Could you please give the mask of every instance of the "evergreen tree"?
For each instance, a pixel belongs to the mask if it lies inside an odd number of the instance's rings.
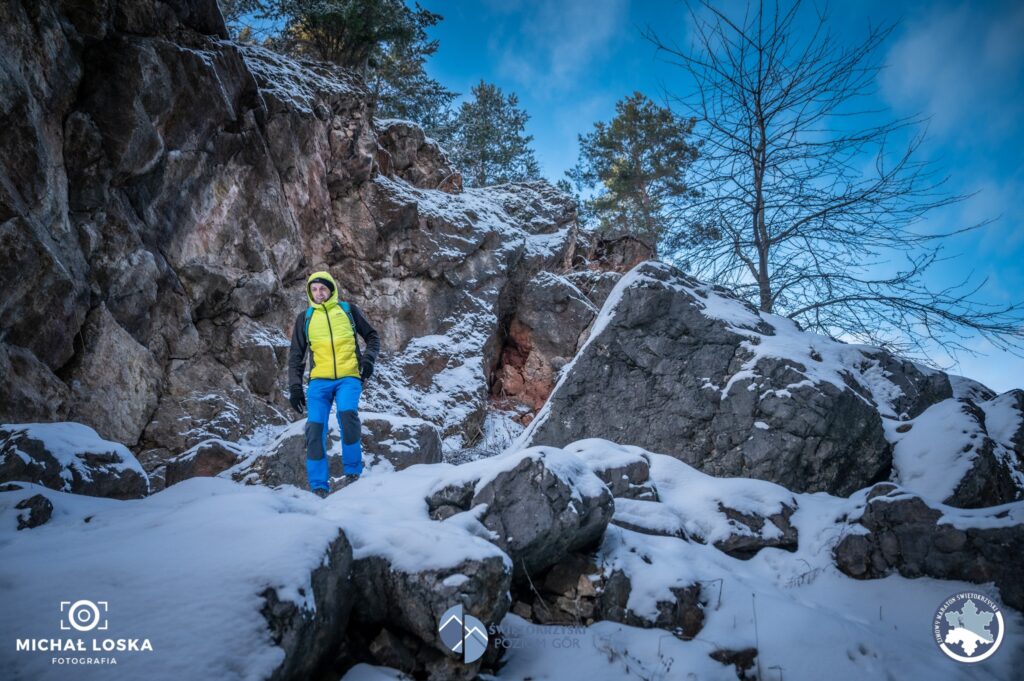
[[[429,39],[426,30],[444,18],[423,8],[417,2],[413,10],[401,0],[231,0],[234,4],[255,12],[259,18],[283,22],[284,27],[272,46],[292,54],[331,62],[357,71],[364,77],[373,95],[377,116],[409,119],[423,127],[426,133],[450,145],[452,134],[451,103],[458,95],[427,75],[424,67],[427,58],[438,50],[438,41]]]
[[[462,173],[466,186],[479,187],[501,183],[536,179],[539,175],[539,167],[530,144],[534,137],[525,134],[525,125],[530,116],[518,106],[518,97],[512,92],[506,97],[498,86],[482,81],[471,89],[473,99],[462,103],[455,120],[455,133],[451,148],[453,160]]]
[[[579,135],[580,159],[576,166],[566,172],[578,189],[599,187],[600,191],[592,198],[581,202],[581,219],[597,232],[606,235],[632,234],[655,246],[679,220],[679,208],[695,195],[685,180],[686,171],[697,157],[699,145],[689,142],[695,120],[678,118],[671,110],[657,105],[639,91],[616,103],[616,116],[607,124],[597,121],[591,134]]]
[[[435,24],[442,16],[426,13],[417,27],[414,40],[385,46],[367,78],[368,84],[376,102],[376,115],[382,118],[399,118],[413,121],[423,128],[426,134],[434,138],[447,148],[451,144],[454,131],[454,114],[451,106],[458,93],[451,91],[427,75],[425,68],[426,60],[438,50],[438,40],[429,40],[426,31],[426,26]]]

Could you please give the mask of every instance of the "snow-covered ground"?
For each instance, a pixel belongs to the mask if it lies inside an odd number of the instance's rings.
[[[279,597],[311,608],[309,573],[318,566],[338,526],[344,528],[357,556],[386,555],[398,569],[454,566],[467,556],[502,555],[463,514],[442,522],[430,520],[424,498],[440,485],[472,476],[487,480],[527,456],[540,456],[563,477],[582,480],[585,467],[643,451],[600,440],[584,440],[560,449],[541,446],[460,465],[436,464],[368,476],[324,500],[289,485],[279,489],[243,485],[222,477],[189,479],[144,499],[121,501],[69,494],[33,485],[0,495],[0,629],[3,635],[5,679],[260,679],[281,662],[283,651],[274,646],[260,611],[264,587],[275,587]],[[762,678],[791,680],[936,679],[1017,679],[1024,659],[1024,616],[1005,607],[1006,637],[997,654],[980,664],[964,665],[945,658],[932,641],[931,618],[946,597],[961,590],[979,591],[999,600],[994,586],[895,576],[862,582],[845,577],[832,564],[831,548],[851,527],[838,520],[864,504],[863,492],[844,499],[822,494],[795,494],[766,481],[712,478],[668,456],[650,454],[651,477],[661,494],[661,513],[708,540],[707,544],[644,534],[610,525],[597,554],[604,565],[624,568],[634,583],[628,607],[644,615],[673,587],[698,581],[710,596],[703,629],[693,641],[680,641],[665,631],[601,622],[567,636],[563,630],[533,626],[510,613],[500,624],[516,641],[496,679],[735,679],[735,671],[707,657],[714,648],[758,647]],[[109,602],[107,638],[150,638],[153,651],[114,653],[118,666],[57,666],[50,658],[83,655],[14,651],[14,638],[62,638],[60,602],[80,599]],[[799,549],[794,553],[766,547],[748,561],[732,558],[710,545],[716,536],[736,529],[715,508],[720,498],[733,507],[762,513],[794,500],[798,508],[790,520],[799,531]],[[946,520],[961,526],[1024,522],[1024,501],[996,508],[967,511],[945,507]],[[17,532],[15,503],[38,493],[54,503],[53,519],[39,527]],[[345,676],[345,681],[398,678],[395,672],[360,664]],[[1010,510],[1003,520],[992,517],[998,510]]]

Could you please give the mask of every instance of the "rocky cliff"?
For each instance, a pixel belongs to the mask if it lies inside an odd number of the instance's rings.
[[[350,74],[229,42],[215,1],[157,2],[4,3],[0,38],[4,131],[0,160],[0,241],[3,245],[0,366],[6,388],[0,400],[0,420],[10,422],[68,420],[81,422],[138,453],[149,470],[211,437],[238,441],[262,426],[287,423],[283,364],[295,313],[306,305],[301,285],[310,271],[327,267],[341,284],[341,296],[360,305],[381,333],[384,360],[363,398],[373,410],[425,418],[456,444],[479,429],[521,292],[536,271],[566,269],[580,251],[572,202],[544,182],[465,191],[442,150],[411,123],[375,120],[362,84]]]

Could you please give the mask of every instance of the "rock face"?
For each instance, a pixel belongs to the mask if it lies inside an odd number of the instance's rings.
[[[977,583],[994,582],[1006,603],[1019,610],[1024,608],[1024,579],[1019,568],[1020,558],[1024,553],[1024,523],[1009,517],[1010,509],[992,513],[992,520],[977,527],[962,527],[941,521],[942,511],[930,506],[918,496],[910,495],[891,484],[881,484],[871,490],[866,508],[857,522],[867,530],[867,534],[848,534],[834,548],[835,564],[847,575],[860,579],[878,578],[895,571],[906,577],[928,576],[940,579],[962,580]]]
[[[491,391],[495,397],[510,398],[527,406],[535,413],[544,404],[555,384],[555,375],[575,354],[581,342],[581,336],[597,314],[597,309],[578,288],[565,277],[548,272],[541,272],[527,283],[510,324],[505,345]]]
[[[419,126],[411,122],[393,119],[383,120],[375,119],[375,125],[378,131],[378,141],[381,147],[378,156],[378,161],[384,174],[397,176],[416,187],[426,189],[433,189],[453,193],[462,192],[462,176],[454,167],[443,150],[432,140],[428,140]]]
[[[127,499],[142,497],[150,491],[147,475],[135,457],[122,445],[100,439],[92,429],[77,423],[54,424],[21,424],[7,425],[0,429],[0,482],[12,481],[33,482],[58,490],[90,495]]]
[[[129,447],[157,466],[209,439],[240,440],[262,426],[285,424],[289,418],[283,394],[286,356],[294,316],[306,303],[301,286],[310,270],[331,269],[345,298],[360,305],[381,334],[383,355],[363,398],[366,410],[423,418],[456,445],[483,421],[489,390],[488,371],[499,363],[506,323],[525,284],[539,271],[565,268],[575,255],[575,209],[572,200],[543,181],[466,191],[443,151],[412,124],[374,119],[367,91],[358,76],[229,42],[215,0],[138,3],[114,0],[87,9],[56,2],[6,3],[0,13],[0,90],[9,124],[0,148],[0,237],[5,257],[0,265],[0,370],[12,387],[0,397],[0,423],[77,419]],[[82,399],[101,390],[104,400]]]
[[[420,418],[439,426],[443,438],[467,439],[478,434],[488,403],[490,373],[499,361],[503,343],[502,320],[511,315],[523,286],[539,271],[560,268],[575,250],[575,211],[571,201],[548,184],[540,182],[468,190],[454,195],[419,189],[388,179],[376,178],[367,201],[384,233],[393,234],[395,251],[373,276],[356,286],[374,286],[389,307],[378,316],[387,346],[395,350],[370,381],[372,388],[363,394],[364,409]]]

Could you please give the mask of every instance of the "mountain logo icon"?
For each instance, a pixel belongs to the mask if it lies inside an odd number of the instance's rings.
[[[460,604],[447,609],[440,619],[438,630],[442,641],[452,652],[462,655],[464,663],[469,663],[475,661],[481,657],[486,650],[488,642],[488,635],[485,626],[476,618],[471,615],[464,613],[462,605]]]

